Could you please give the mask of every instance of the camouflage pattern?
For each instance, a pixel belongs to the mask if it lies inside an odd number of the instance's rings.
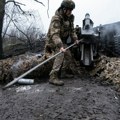
[[[66,42],[67,42],[67,38],[70,36],[73,42],[76,40],[77,40],[77,36],[75,32],[74,25],[74,15],[72,15],[69,17],[64,16],[63,13],[62,9],[58,9],[55,14],[52,18],[49,28],[47,36],[45,51],[45,54],[50,54],[48,53],[52,54],[52,53],[54,54],[58,52],[59,52],[60,48],[63,47],[67,47]],[[69,50],[57,56],[54,61],[52,70],[51,71],[50,75],[55,72],[59,72],[62,66],[63,70],[64,69],[68,67],[70,68],[71,66],[70,67],[72,60],[72,56]]]
[[[75,30],[76,33],[79,40],[82,38],[81,33],[81,27],[78,26],[80,25],[76,25]]]
[[[92,76],[98,76],[99,80],[102,80],[103,83],[113,84],[119,86],[120,86],[120,58],[112,58],[104,56],[101,56],[95,63],[95,68],[89,71],[87,71],[78,64],[80,63],[76,61],[73,60],[75,59],[69,59],[73,62],[72,63],[68,65],[70,65],[70,67],[75,74],[80,76],[81,77],[89,74]],[[15,78],[13,77],[17,77],[25,72],[30,69],[37,65],[46,59],[45,56],[45,55],[41,58],[39,58],[35,55],[28,55],[24,54],[26,55],[22,55],[10,58],[4,60],[0,60],[0,82],[7,83],[12,80]],[[37,69],[35,70],[27,76],[25,77],[29,78],[32,78],[36,80],[42,80],[38,78],[40,78],[43,76],[48,76],[52,68],[54,60],[51,60]],[[75,65],[74,61],[75,62],[77,63]],[[67,71],[69,71],[68,69]],[[52,77],[54,77],[53,75]]]
[[[0,60],[0,82],[7,82],[5,81],[10,80],[14,77],[12,77],[12,72],[10,68],[11,68],[11,67],[14,63],[14,59],[11,59],[9,58],[5,60]]]
[[[74,23],[73,25],[74,20],[74,16],[72,15],[69,17],[63,16],[62,10],[60,9],[61,10],[57,10],[55,14],[52,18],[49,28],[47,36],[47,44],[50,44],[53,49],[56,47],[60,47],[59,48],[63,46],[63,43],[66,43],[66,41],[69,35],[70,35],[73,41],[77,39],[77,36],[74,29]]]
[[[63,8],[74,9],[75,7],[75,3],[71,0],[63,0],[61,4],[61,8]]]
[[[107,57],[102,55],[96,62],[95,67],[94,69],[89,72],[91,76],[98,76],[99,79],[103,81],[100,82],[107,84],[111,84],[118,85],[120,86],[120,58],[118,58],[112,57],[114,58]]]
[[[42,62],[46,59],[45,56],[43,56],[40,58],[33,54],[29,55],[23,54],[25,55],[21,55],[10,58],[4,60],[0,60],[0,82],[4,82],[2,83],[8,82],[21,75],[24,73],[37,65]],[[49,75],[50,70],[51,72],[52,66],[53,61],[52,60],[48,62],[32,72],[32,73],[29,74],[25,77],[36,79],[34,78],[38,79],[40,77]]]

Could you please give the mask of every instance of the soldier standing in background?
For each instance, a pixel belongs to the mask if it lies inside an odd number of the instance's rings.
[[[45,52],[46,58],[48,57],[49,53],[51,54],[55,54],[59,52],[60,51],[62,51],[62,53],[60,54],[54,59],[52,69],[49,75],[50,75],[49,83],[56,85],[64,85],[64,82],[60,80],[59,81],[59,77],[60,71],[61,71],[66,74],[67,74],[65,70],[65,69],[70,68],[71,63],[73,58],[72,57],[70,50],[65,51],[65,47],[67,47],[67,41],[68,37],[71,37],[72,43],[76,42],[77,43],[78,43],[78,39],[76,33],[75,34],[74,23],[74,14],[73,16],[72,11],[75,7],[75,3],[71,0],[63,0],[60,7],[56,10],[55,14],[52,18],[51,21],[47,35],[47,38],[45,48]]]
[[[76,25],[75,30],[76,33],[78,37],[78,39],[81,39],[81,27],[78,26],[80,25]]]

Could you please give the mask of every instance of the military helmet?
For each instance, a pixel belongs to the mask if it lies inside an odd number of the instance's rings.
[[[73,10],[75,7],[75,3],[71,0],[63,0],[61,4],[61,8],[67,8]]]
[[[90,14],[88,13],[86,13],[85,16],[90,16]]]

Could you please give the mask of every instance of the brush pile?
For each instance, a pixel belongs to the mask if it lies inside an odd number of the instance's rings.
[[[96,76],[100,78],[102,80],[106,81],[106,83],[115,84],[119,84],[120,86],[120,58],[114,58],[116,57],[112,58],[104,56],[102,56],[99,58],[100,59],[96,61],[96,63],[95,70],[94,68],[91,72],[90,70],[90,75],[92,76]]]
[[[30,54],[26,53],[28,54],[21,55],[14,57],[3,60],[0,60],[0,82],[5,83],[3,82],[8,82],[21,75],[27,71],[34,67],[40,63],[44,60],[44,56],[42,57],[37,56],[39,55],[34,54]],[[49,72],[52,66],[51,61],[35,70],[26,77],[38,78],[44,75],[47,76],[45,75],[49,74]]]

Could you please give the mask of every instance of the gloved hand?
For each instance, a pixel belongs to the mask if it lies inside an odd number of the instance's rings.
[[[79,42],[78,39],[77,41],[76,39],[75,42],[78,46]]]
[[[66,50],[66,48],[65,50],[62,46],[60,49],[61,52],[65,52]]]

